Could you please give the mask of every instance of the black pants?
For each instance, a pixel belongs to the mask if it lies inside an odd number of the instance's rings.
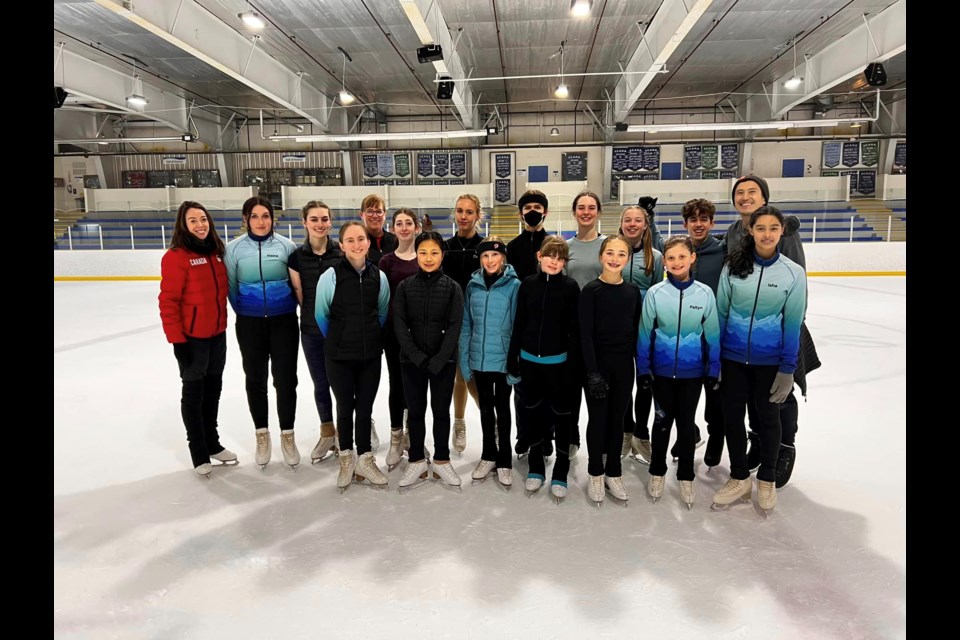
[[[570,411],[572,419],[570,438],[569,444],[574,444],[580,447],[581,441],[579,421],[583,398],[585,394],[585,389],[582,380],[582,376],[574,373],[575,382],[570,391]]]
[[[424,459],[425,421],[428,386],[430,391],[430,404],[433,415],[433,432],[435,449],[434,460],[446,461],[450,459],[449,441],[451,420],[450,415],[456,366],[453,362],[446,364],[437,375],[431,375],[426,369],[422,369],[410,363],[401,363],[404,393],[408,409],[408,426],[410,437],[409,462],[416,462]]]
[[[391,329],[384,332],[384,352],[387,364],[389,383],[389,392],[388,401],[391,430],[403,429],[403,412],[407,407],[404,395],[400,361],[400,347],[395,334]]]
[[[314,398],[321,423],[333,422],[333,404],[331,398],[329,380],[326,372],[325,355],[325,339],[322,333],[301,333],[301,342],[304,355],[314,387]]]
[[[473,371],[473,377],[477,386],[483,441],[481,460],[495,461],[498,468],[512,468],[512,451],[510,446],[511,418],[510,402],[511,386],[506,383],[506,373]]]
[[[222,387],[222,373],[225,367],[226,353],[226,332],[206,339],[188,338],[186,350],[181,350],[181,357],[177,358],[182,384],[181,413],[187,436],[188,446],[194,468],[210,461],[210,456],[221,452],[224,448],[219,442],[218,429],[218,410]]]
[[[355,438],[358,457],[370,451],[371,416],[381,377],[381,356],[364,360],[333,360],[328,354],[326,358],[326,368],[332,390],[336,399],[337,411],[337,428],[340,451],[353,450]],[[357,429],[354,436],[354,425]]]
[[[574,422],[570,407],[572,396],[581,389],[571,378],[570,369],[566,363],[552,364],[541,364],[521,360],[521,394],[524,406],[522,410],[528,427],[528,436],[531,442],[529,458],[529,473],[545,476],[544,445],[549,439],[552,431],[556,439],[556,459],[552,474],[552,480],[566,482],[570,466],[569,455],[570,438]]]
[[[269,366],[277,396],[277,406],[280,428],[286,430],[294,428],[297,397],[297,365],[300,335],[296,313],[267,317],[256,317],[238,316],[235,327],[246,380],[246,392],[249,409],[256,429],[268,428],[268,402],[267,387]]]
[[[704,382],[704,390],[705,406],[704,415],[707,426],[707,431],[710,437],[723,439],[724,435],[724,419],[722,403],[722,394],[720,390],[713,390],[712,386]]]
[[[631,433],[639,439],[650,440],[650,432],[648,426],[648,422],[653,399],[653,389],[647,389],[645,390],[638,387],[636,391],[634,405],[632,409],[628,406],[624,419],[623,428],[623,433]],[[636,420],[634,420],[634,411],[636,416]]]
[[[791,446],[794,446],[796,434],[798,430],[798,403],[793,390],[791,388],[791,392],[783,403],[779,405],[781,428],[781,443]],[[747,410],[749,421],[749,426],[751,433],[756,431],[754,425],[757,423],[756,412],[752,405],[748,405]]]
[[[665,476],[667,472],[666,458],[673,422],[677,425],[677,449],[678,457],[677,480],[694,480],[694,452],[696,440],[696,432],[695,417],[703,382],[703,378],[678,379],[656,376],[653,383],[653,394],[663,415],[655,422],[652,437],[652,457],[650,465],[650,475]]]
[[[778,370],[778,365],[747,365],[722,359],[722,402],[725,419],[725,433],[731,467],[731,478],[743,480],[749,478],[750,473],[747,465],[746,452],[746,431],[744,421],[745,409],[752,405],[757,419],[753,425],[759,436],[761,465],[757,473],[758,480],[774,482],[780,442],[780,406],[769,401],[770,390]]]
[[[589,417],[587,429],[588,461],[588,471],[591,476],[605,475],[609,477],[618,477],[622,475],[620,456],[622,441],[624,415],[629,408],[632,386],[634,382],[634,364],[633,355],[629,353],[606,353],[597,351],[597,360],[599,372],[609,386],[606,398],[598,399],[587,397]],[[606,464],[601,458],[606,454]]]

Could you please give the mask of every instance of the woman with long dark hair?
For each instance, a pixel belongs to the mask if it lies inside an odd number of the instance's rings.
[[[237,456],[223,447],[219,440],[217,419],[226,357],[227,291],[227,273],[223,263],[224,245],[217,233],[213,219],[202,204],[186,200],[179,206],[171,243],[161,262],[161,281],[159,299],[160,314],[167,341],[172,343],[182,382],[181,411],[193,467],[199,476],[208,477],[212,470],[211,459],[226,464],[237,464]]]

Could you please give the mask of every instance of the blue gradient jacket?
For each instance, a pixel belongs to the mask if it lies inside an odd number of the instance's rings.
[[[464,379],[470,381],[474,371],[507,373],[507,358],[517,306],[517,300],[520,284],[513,266],[508,264],[500,277],[487,289],[482,268],[474,272],[466,287],[462,328],[459,340],[459,366]]]
[[[793,373],[797,366],[800,330],[806,303],[806,277],[802,267],[779,253],[767,261],[754,254],[754,271],[744,278],[732,276],[726,264],[722,270],[717,298],[721,338],[721,357],[748,365],[777,365],[781,373]]]
[[[296,250],[296,246],[291,240],[273,233],[262,239],[256,239],[248,233],[228,243],[225,250],[224,261],[227,271],[229,291],[228,298],[237,316],[265,317],[296,313],[298,302],[289,282],[288,256]]]
[[[668,279],[649,288],[644,299],[637,348],[637,375],[646,374],[674,378],[720,377],[720,333],[715,295],[708,286],[692,279],[682,282],[675,281],[668,273]]]
[[[653,285],[664,281],[664,270],[662,253],[655,248],[652,249],[653,255],[653,266],[651,274],[647,275],[644,266],[644,252],[642,247],[635,250],[628,265],[624,269],[622,273],[622,277],[639,288],[642,297],[645,296],[649,288]]]

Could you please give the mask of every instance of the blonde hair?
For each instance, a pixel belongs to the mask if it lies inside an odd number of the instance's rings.
[[[462,194],[457,197],[456,202],[465,199],[470,200],[474,205],[478,214],[477,225],[478,227],[480,223],[484,218],[484,215],[479,198],[473,194]],[[456,204],[450,216],[451,221],[455,221],[455,212]]]
[[[646,210],[638,205],[631,205],[624,208],[621,213],[620,226],[620,233],[622,234],[622,228],[624,215],[629,211],[635,209],[640,211],[644,216],[645,225],[644,230],[641,235],[641,242],[643,254],[644,270],[647,277],[652,274],[654,266],[654,261],[652,241],[652,233],[649,223],[650,219]],[[631,244],[631,250],[633,249]]]

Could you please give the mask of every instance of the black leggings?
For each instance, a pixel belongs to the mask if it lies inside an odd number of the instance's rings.
[[[667,471],[666,457],[673,423],[677,423],[677,451],[679,459],[677,470],[677,480],[694,480],[694,456],[696,427],[695,416],[703,382],[703,378],[678,379],[656,376],[653,383],[653,394],[663,414],[655,423],[652,435],[652,457],[650,465],[650,475],[665,476]]]
[[[770,389],[778,371],[778,365],[748,365],[724,359],[720,362],[722,366],[722,402],[725,419],[725,433],[731,467],[731,478],[743,480],[749,478],[746,453],[746,431],[744,421],[745,409],[752,404],[757,420],[751,425],[759,436],[761,465],[757,473],[758,480],[774,482],[780,443],[780,406],[769,401]]]
[[[650,432],[648,426],[648,422],[654,394],[652,389],[642,389],[638,387],[636,390],[634,406],[632,411],[629,406],[624,418],[623,429],[624,434],[631,433],[639,439],[650,440]],[[634,420],[634,411],[636,416],[636,420]]]
[[[510,444],[511,420],[510,400],[511,387],[506,383],[506,373],[473,371],[478,394],[483,442],[481,460],[495,461],[498,468],[512,468],[512,452]],[[495,429],[497,437],[494,436]]]
[[[340,451],[353,450],[355,438],[358,457],[370,451],[371,416],[381,377],[381,356],[365,360],[334,360],[327,354],[326,359],[326,368],[331,388],[336,399],[337,411],[337,427]],[[354,425],[357,429],[354,435]]]
[[[237,316],[235,328],[246,380],[246,392],[249,409],[256,429],[268,428],[268,402],[267,387],[269,366],[277,396],[276,402],[280,428],[284,430],[294,429],[297,397],[297,366],[300,334],[296,313],[267,317]]]
[[[450,435],[450,413],[456,367],[455,363],[447,363],[436,376],[431,375],[428,371],[410,363],[401,363],[404,393],[408,409],[408,425],[410,437],[409,462],[416,462],[424,459],[425,419],[427,404],[427,391],[429,386],[431,398],[430,403],[433,415],[433,432],[435,449],[434,460],[445,461],[450,459],[449,443]]]
[[[605,475],[609,477],[618,477],[622,475],[620,456],[622,441],[624,415],[629,408],[631,391],[634,380],[634,362],[633,355],[629,353],[613,353],[597,352],[597,361],[599,372],[609,386],[606,398],[596,399],[587,396],[589,419],[587,429],[588,461],[588,473],[592,476]],[[601,458],[606,454],[606,464]]]
[[[403,381],[399,357],[400,348],[392,328],[384,332],[384,351],[387,365],[389,382],[389,392],[388,401],[391,430],[403,429],[403,412],[406,407],[406,402],[403,389]]]
[[[552,480],[566,482],[569,469],[569,450],[571,434],[574,425],[570,405],[573,393],[581,391],[579,385],[572,384],[570,369],[566,363],[552,364],[538,364],[521,359],[521,396],[525,418],[531,443],[529,458],[529,473],[545,476],[544,445],[549,439],[552,430],[556,439],[556,459],[552,474]]]
[[[222,375],[225,365],[227,347],[225,332],[211,338],[187,338],[187,349],[177,358],[182,382],[181,413],[186,432],[192,463],[195,468],[210,461],[209,456],[220,453],[223,449],[218,437],[218,410],[222,387]]]

